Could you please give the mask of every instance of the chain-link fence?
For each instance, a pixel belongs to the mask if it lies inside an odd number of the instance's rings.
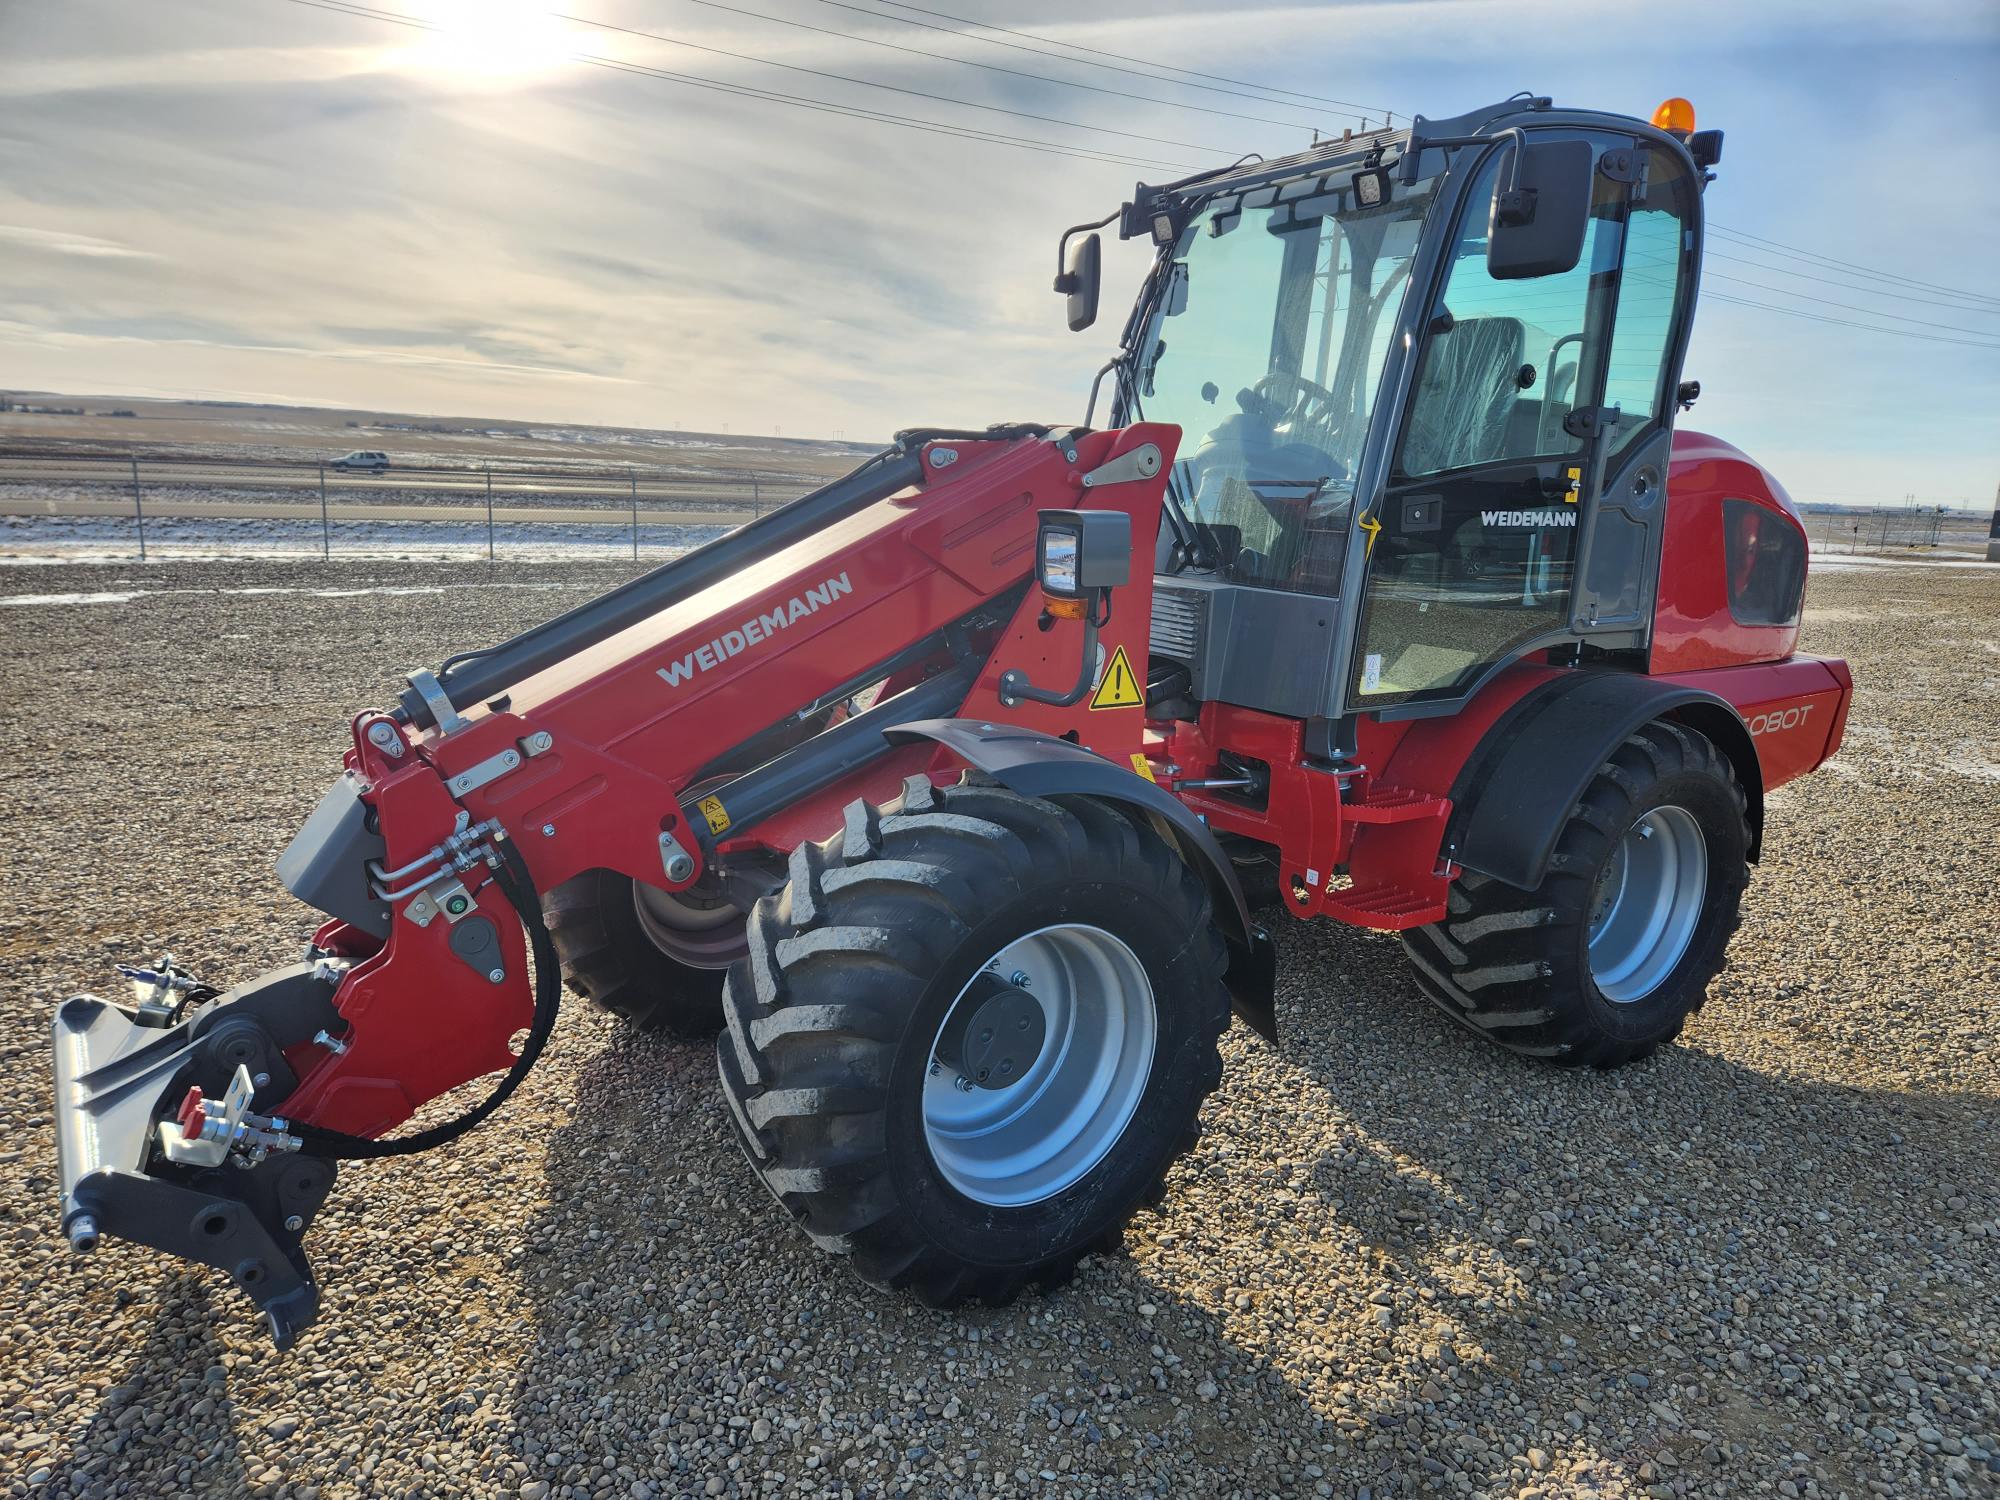
[[[1978,546],[1985,530],[1980,518],[1959,513],[1939,505],[1839,509],[1808,513],[1805,517],[1808,533],[1817,548],[1828,552],[1860,552]]]
[[[41,546],[137,558],[251,551],[283,556],[398,555],[496,558],[520,552],[636,559],[648,552],[683,550],[816,488],[828,476],[778,468],[683,469],[390,466],[239,460],[8,457],[0,460],[0,534],[16,546]]]

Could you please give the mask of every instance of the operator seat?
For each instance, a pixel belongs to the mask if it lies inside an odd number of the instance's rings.
[[[1517,380],[1524,361],[1525,331],[1517,318],[1493,316],[1459,319],[1431,337],[1404,446],[1403,468],[1411,474],[1433,474],[1507,457],[1509,420],[1519,393]]]

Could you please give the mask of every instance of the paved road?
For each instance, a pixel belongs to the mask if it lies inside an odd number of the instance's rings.
[[[263,501],[188,501],[163,498],[158,492],[144,496],[143,507],[146,519],[209,520],[318,520],[318,505]],[[395,522],[485,522],[485,505],[361,503],[345,500],[329,504],[327,512],[330,521]],[[574,507],[530,506],[511,503],[496,507],[495,518],[506,523],[596,524],[623,527],[631,525],[631,512],[623,506]],[[10,497],[0,490],[0,515],[131,518],[135,512],[129,496],[122,500],[69,499],[39,500]],[[643,525],[735,525],[751,518],[754,512],[748,504],[700,509],[663,510],[648,502],[640,507],[640,519]]]
[[[139,467],[142,491],[188,486],[318,490],[321,475],[317,465],[141,463]],[[353,492],[421,490],[485,495],[487,477],[483,472],[442,469],[392,469],[383,476],[337,473],[329,469],[324,477],[328,490]],[[0,458],[0,482],[131,484],[131,468],[128,462],[91,459]],[[615,475],[493,474],[492,489],[495,494],[631,497],[632,481]],[[739,482],[640,476],[636,489],[640,499],[748,503],[754,493],[748,479]],[[795,479],[773,480],[759,487],[765,498],[787,499],[809,487],[808,482]]]

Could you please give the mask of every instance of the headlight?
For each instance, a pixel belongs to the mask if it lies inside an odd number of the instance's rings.
[[[1041,532],[1041,545],[1038,571],[1040,586],[1048,593],[1072,597],[1079,592],[1079,568],[1080,532],[1053,528],[1044,528]]]

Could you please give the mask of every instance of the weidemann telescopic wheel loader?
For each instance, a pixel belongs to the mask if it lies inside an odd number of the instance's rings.
[[[1055,1282],[1158,1192],[1217,1079],[1229,1008],[1272,1037],[1274,955],[1252,905],[1401,933],[1418,986],[1457,1021],[1523,1055],[1611,1067],[1673,1039],[1724,959],[1772,787],[1818,767],[1839,745],[1851,687],[1845,664],[1795,654],[1807,542],[1785,491],[1742,452],[1675,427],[1702,240],[1702,188],[1721,143],[1674,100],[1650,123],[1528,99],[1139,189],[1111,222],[1156,250],[1108,375],[1111,424],[909,432],[844,478],[513,639],[413,673],[395,705],[357,715],[343,773],[279,863],[289,889],[326,915],[302,961],[218,995],[165,963],[138,975],[135,1005],[73,997],[54,1021],[63,1231],[79,1251],[115,1234],[221,1268],[262,1307],[281,1346],[313,1318],[318,1295],[301,1244],[341,1161],[438,1147],[490,1114],[531,1068],[554,1024],[562,981],[638,1026],[719,1035],[721,1099],[755,1174],[809,1235],[872,1281],[942,1304]],[[1079,226],[1059,255],[1072,328],[1094,317],[1101,226]],[[389,1135],[430,1099],[489,1073],[503,1076],[478,1108],[413,1134]]]

